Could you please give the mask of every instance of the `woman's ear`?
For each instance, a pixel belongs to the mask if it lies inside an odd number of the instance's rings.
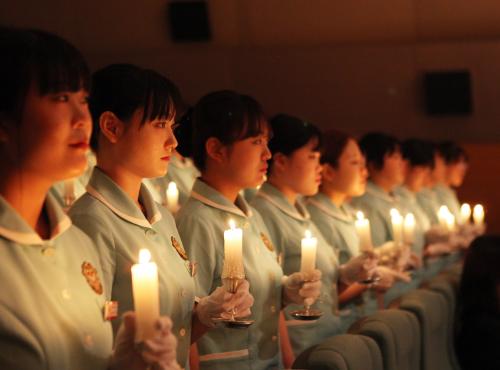
[[[288,162],[288,157],[282,153],[278,152],[279,153],[275,153],[272,157],[272,165],[273,171],[275,171],[279,173],[283,173],[286,170]]]
[[[323,166],[322,177],[324,181],[333,182],[335,178],[336,172],[336,171],[330,164],[326,163],[324,163]]]
[[[105,111],[107,112],[103,112],[99,118],[99,125],[101,133],[109,142],[113,143],[117,143],[123,134],[125,129],[124,124],[115,114],[109,111]]]
[[[205,144],[205,149],[207,154],[207,158],[209,158],[219,163],[222,163],[227,156],[227,147],[218,139],[214,137],[209,137]]]

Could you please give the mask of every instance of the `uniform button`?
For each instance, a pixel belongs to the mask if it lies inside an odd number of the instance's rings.
[[[273,342],[276,342],[278,337],[275,335],[274,334],[271,338]]]
[[[180,336],[183,337],[186,335],[186,330],[183,328],[181,328],[179,332]]]
[[[55,249],[52,247],[47,247],[42,250],[42,254],[47,257],[51,257],[54,256],[55,252]]]
[[[62,297],[66,300],[70,300],[71,299],[71,295],[69,291],[70,290],[65,289],[64,288],[61,292]]]
[[[271,305],[271,309],[270,307],[272,313],[275,313],[276,311],[276,306],[275,305]]]

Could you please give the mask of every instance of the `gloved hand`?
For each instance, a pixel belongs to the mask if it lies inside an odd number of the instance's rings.
[[[377,265],[377,258],[374,252],[367,252],[350,259],[348,262],[340,266],[339,270],[340,272],[340,278],[343,283],[349,285],[357,281],[365,280],[371,277]]]
[[[284,276],[282,280],[282,287],[284,302],[284,306],[291,303],[308,305],[311,306],[320,295],[321,291],[321,271],[316,269],[311,273],[306,275],[305,273],[299,272],[294,273],[288,276]]]
[[[248,317],[251,313],[250,309],[255,301],[249,290],[249,284],[247,280],[242,280],[234,294],[226,291],[223,287],[219,287],[216,289],[208,296],[201,298],[196,307],[196,313],[200,322],[209,327],[214,327],[217,323],[213,320],[220,317],[222,317],[229,319],[231,316],[231,311],[234,311],[234,318]]]
[[[134,342],[136,323],[136,317],[134,312],[127,312],[123,314],[123,320],[116,337],[114,350],[110,362],[110,370],[144,370],[148,369],[163,370],[180,370],[181,368],[176,360],[177,338],[171,333],[172,323],[169,318],[164,316],[159,318],[155,324],[156,333],[155,337],[142,342],[139,346]]]
[[[400,280],[398,281],[410,282],[411,280],[410,276],[406,273],[397,271],[388,267],[382,266],[377,266],[375,272],[375,276],[380,276],[380,280],[372,286],[377,290],[386,291],[393,285],[395,281]]]
[[[424,255],[429,257],[433,257],[445,254],[451,253],[452,249],[452,247],[448,244],[450,243],[434,243],[426,246],[424,253]]]
[[[408,262],[408,266],[411,268],[413,268],[417,269],[421,267],[422,267],[422,258],[419,256],[413,251],[410,252],[410,257]]]
[[[433,225],[425,234],[425,236],[426,244],[430,244],[447,242],[449,239],[449,232],[439,225]]]
[[[397,254],[396,267],[399,271],[403,271],[409,263],[411,255],[411,250],[409,246],[403,246],[398,249]]]

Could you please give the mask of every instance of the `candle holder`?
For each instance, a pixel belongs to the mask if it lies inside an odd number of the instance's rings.
[[[324,313],[320,310],[311,308],[311,305],[307,304],[304,304],[304,308],[300,310],[295,310],[290,312],[291,316],[298,320],[307,321],[311,321],[318,320],[323,314]],[[311,282],[314,280],[305,280],[304,283]]]
[[[236,311],[234,307],[230,310],[230,318],[228,319],[221,317],[215,320],[222,323],[227,327],[232,328],[246,328],[253,324],[255,320],[236,318]],[[230,293],[235,294],[239,286],[245,278],[245,274],[239,274],[226,277],[222,277],[224,289]]]

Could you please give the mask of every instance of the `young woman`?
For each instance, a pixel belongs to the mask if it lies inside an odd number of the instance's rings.
[[[239,193],[243,188],[254,187],[261,183],[266,172],[270,153],[267,146],[270,131],[260,105],[251,97],[228,91],[217,91],[205,96],[195,105],[193,119],[193,158],[202,175],[195,183],[189,199],[180,212],[177,220],[180,233],[187,246],[189,255],[198,263],[198,273],[195,278],[197,295],[206,296],[222,283],[221,277],[224,263],[224,230],[229,228],[228,221],[232,219],[243,232],[243,260],[246,278],[250,284],[250,290],[255,300],[251,318],[256,321],[249,327],[243,330],[220,327],[212,330],[198,341],[201,369],[264,369],[279,368],[281,363],[278,322],[281,308],[291,302],[302,304],[305,298],[312,302],[319,295],[320,284],[317,270],[311,277],[311,282],[305,282],[306,276],[300,273],[294,273],[285,278],[278,262],[274,246],[270,239],[267,229],[258,213],[250,207]]]
[[[48,191],[55,182],[79,176],[85,170],[91,129],[91,120],[87,105],[89,74],[87,66],[82,56],[74,47],[58,37],[41,31],[12,30],[1,28],[0,33],[0,51],[4,57],[0,59],[0,205],[0,241],[2,293],[0,297],[0,368],[5,369],[144,369],[153,365],[163,369],[178,369],[175,359],[175,339],[170,330],[170,321],[166,318],[158,320],[156,337],[145,342],[142,351],[134,350],[135,316],[132,312],[125,315],[123,325],[116,339],[114,352],[111,326],[102,314],[105,302],[100,264],[92,242],[83,232],[74,226]]]
[[[186,366],[191,339],[191,330],[195,331],[194,340],[204,329],[202,323],[211,324],[209,315],[227,310],[226,301],[230,301],[243,312],[249,308],[251,298],[248,294],[248,287],[242,286],[235,302],[232,295],[226,294],[220,289],[200,303],[194,311],[194,296],[193,267],[185,252],[172,215],[164,208],[154,202],[150,193],[142,183],[143,179],[165,175],[173,151],[177,143],[173,133],[175,110],[171,101],[168,81],[156,72],[131,65],[114,64],[100,70],[93,75],[90,107],[94,122],[94,129],[91,142],[97,156],[97,164],[87,187],[88,192],[77,201],[69,212],[75,224],[95,240],[103,267],[103,281],[107,298],[118,302],[120,311],[132,308],[131,266],[137,263],[140,249],[147,248],[151,253],[153,261],[158,265],[159,283],[160,313],[171,317],[173,324],[173,332],[178,342],[177,360],[182,366]]]
[[[396,209],[404,216],[408,211],[402,205],[394,192],[397,186],[402,184],[404,180],[403,163],[399,143],[396,138],[386,134],[373,132],[363,136],[359,143],[360,147],[366,158],[369,177],[365,194],[352,200],[351,204],[356,208],[362,210],[370,222],[372,241],[375,247],[394,241],[391,218],[391,209]],[[386,306],[413,286],[407,283],[411,280],[407,277],[398,282],[385,294],[384,299]],[[402,261],[402,265],[406,265],[407,261]]]
[[[364,158],[355,139],[344,133],[334,130],[328,130],[323,136],[324,149],[320,159],[323,166],[321,186],[319,192],[307,200],[307,208],[311,215],[312,220],[321,232],[327,242],[335,248],[338,254],[340,264],[344,264],[359,256],[364,252],[360,250],[360,239],[355,226],[355,213],[348,203],[351,197],[363,195],[366,188],[367,171]],[[342,326],[345,332],[353,322],[362,317],[373,313],[378,309],[376,297],[373,291],[364,293],[368,286],[355,283],[348,286],[339,296],[339,302],[342,306],[341,317]],[[377,275],[382,279],[373,287],[378,290],[385,291],[392,285],[394,278],[400,276],[397,272],[380,266],[371,273]],[[362,297],[358,296],[363,293]]]
[[[270,142],[272,158],[267,182],[263,184],[252,203],[262,216],[270,232],[270,237],[278,252],[285,273],[290,274],[301,269],[301,241],[307,230],[317,239],[317,251],[316,264],[322,275],[322,287],[320,299],[315,307],[323,312],[323,317],[313,322],[295,320],[291,312],[301,308],[296,306],[287,307],[285,311],[286,323],[292,346],[295,355],[331,336],[343,332],[338,313],[338,303],[337,284],[340,277],[349,283],[357,279],[357,269],[362,272],[362,262],[357,266],[351,265],[344,270],[340,270],[336,251],[325,239],[312,221],[300,197],[313,195],[317,192],[321,179],[320,151],[321,143],[321,133],[314,125],[291,116],[282,114],[271,119],[273,137]]]

